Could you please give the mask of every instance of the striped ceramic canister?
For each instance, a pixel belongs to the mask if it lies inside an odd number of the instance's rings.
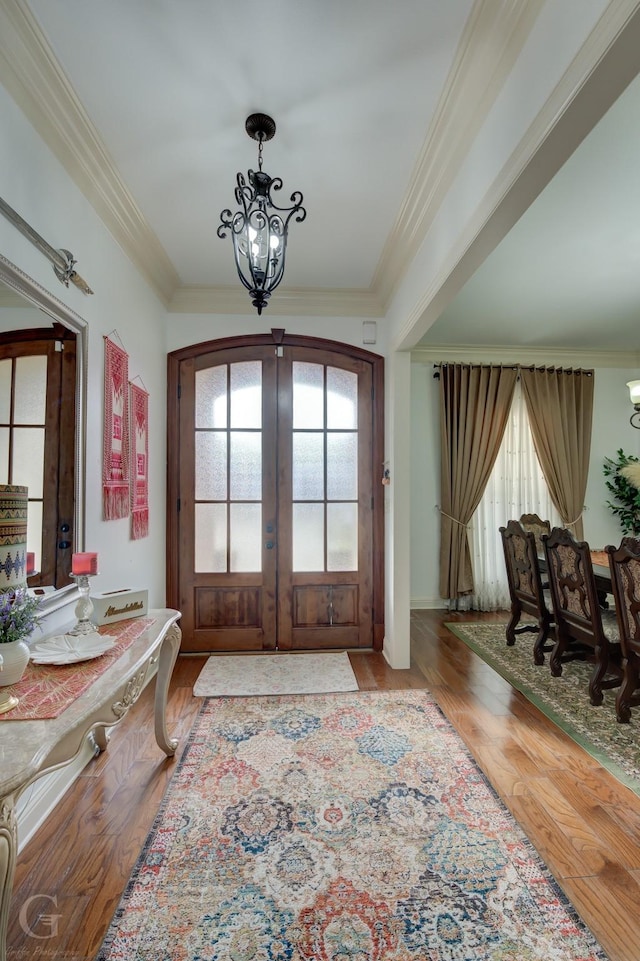
[[[0,485],[0,591],[12,590],[27,587],[26,574],[27,526],[28,500],[28,490],[27,486]]]

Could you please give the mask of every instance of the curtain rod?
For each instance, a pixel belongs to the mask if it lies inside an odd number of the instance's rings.
[[[45,241],[43,237],[0,197],[0,212],[49,260],[58,279],[68,288],[70,281],[85,294],[93,294],[93,291],[86,282],[74,269],[76,261],[70,251],[63,249],[57,250]]]
[[[556,371],[561,373],[574,374],[581,374],[587,376],[593,376],[594,371],[589,369],[575,368],[570,367],[566,368],[561,366],[549,365],[498,364],[484,363],[463,362],[458,365],[474,368],[474,367],[481,368],[481,367],[496,368],[521,371],[520,370],[548,372]],[[457,362],[452,361],[448,362],[444,362],[433,362],[434,371],[433,378],[438,380],[440,376],[440,367],[455,366]]]

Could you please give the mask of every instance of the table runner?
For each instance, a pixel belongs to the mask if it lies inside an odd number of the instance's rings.
[[[609,568],[608,555],[605,550],[599,549],[591,550],[590,552],[592,563],[593,564]]]
[[[117,645],[104,654],[93,660],[60,666],[29,663],[21,681],[11,686],[12,693],[19,698],[19,703],[14,709],[0,716],[0,722],[15,720],[38,720],[56,718],[121,656],[145,630],[154,623],[155,618],[132,618],[98,628],[99,634],[113,636]]]

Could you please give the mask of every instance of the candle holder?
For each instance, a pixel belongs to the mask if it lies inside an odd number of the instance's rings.
[[[76,581],[78,591],[80,596],[75,607],[75,613],[77,620],[75,627],[66,633],[73,636],[79,636],[96,633],[96,626],[91,622],[90,617],[94,610],[94,606],[89,596],[90,588],[89,578],[93,575],[87,574],[73,574],[69,575]]]

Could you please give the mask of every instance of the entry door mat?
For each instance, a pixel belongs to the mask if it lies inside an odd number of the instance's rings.
[[[553,677],[550,672],[547,654],[544,665],[534,666],[532,640],[518,638],[514,646],[508,648],[505,637],[505,624],[487,622],[483,623],[446,623],[448,628],[492,668],[619,780],[640,796],[640,739],[638,735],[640,708],[632,709],[631,724],[618,724],[615,714],[616,689],[605,691],[603,704],[597,707],[591,705],[587,694],[589,679],[593,669],[591,664],[577,660],[564,664],[562,677]]]
[[[428,692],[416,690],[259,698],[206,699],[96,961],[195,961],[516,961],[605,961],[606,957]]]
[[[208,659],[194,686],[193,695],[202,697],[310,694],[317,693],[350,692],[358,691],[358,684],[346,652],[336,653],[262,654],[258,655],[216,655]]]

